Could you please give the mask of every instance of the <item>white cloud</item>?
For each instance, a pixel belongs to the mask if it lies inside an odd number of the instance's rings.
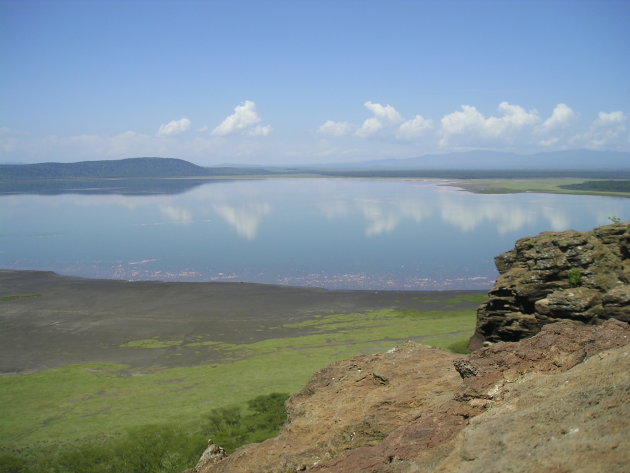
[[[541,124],[533,130],[540,138],[537,144],[547,148],[552,147],[561,148],[566,147],[570,131],[570,127],[574,122],[577,117],[577,115],[570,107],[563,103],[559,103],[554,108],[551,115]]]
[[[536,110],[527,111],[521,106],[509,104],[510,103],[504,101],[500,103],[498,109],[503,115],[502,117],[489,117],[487,121],[488,125],[496,130],[498,128],[500,133],[504,129],[512,127],[520,128],[526,126],[532,125],[539,121],[539,116]]]
[[[551,137],[549,138],[538,141],[540,142],[537,143],[545,147],[551,147],[556,145],[560,143],[560,138],[556,137]]]
[[[390,105],[384,105],[367,101],[363,105],[374,114],[374,116],[365,120],[360,128],[354,134],[359,137],[365,138],[373,135],[386,126],[400,122],[402,118],[395,108]]]
[[[190,120],[186,118],[180,118],[182,119],[172,121],[166,124],[161,125],[157,133],[158,136],[172,136],[180,134],[186,131],[190,128],[191,124]]]
[[[626,148],[630,142],[630,134],[626,126],[627,116],[621,111],[615,111],[611,112],[599,112],[598,117],[590,126],[588,130],[584,133],[573,136],[569,143],[574,146],[582,146],[592,149],[622,149]]]
[[[594,124],[606,126],[614,124],[618,124],[626,120],[626,115],[621,111],[608,112],[610,113],[603,112],[599,112],[598,117]]]
[[[317,131],[320,134],[334,136],[341,136],[346,135],[352,132],[354,126],[347,122],[336,122],[331,120],[327,120],[324,124],[321,125]]]
[[[222,123],[213,130],[211,134],[217,136],[225,136],[238,133],[250,136],[266,136],[270,134],[272,130],[271,125],[260,126],[261,119],[256,110],[256,106],[254,102],[248,100],[234,108],[234,113],[225,118]]]
[[[441,120],[442,128],[443,132],[449,135],[463,134],[472,132],[479,133],[484,129],[485,119],[483,116],[474,106],[462,105],[462,111],[457,111],[445,116]]]
[[[355,132],[355,135],[364,138],[368,137],[376,133],[383,128],[383,123],[376,118],[370,118],[365,120],[361,127]]]
[[[512,141],[515,135],[534,125],[540,119],[537,110],[526,111],[523,107],[503,101],[498,105],[499,116],[491,116],[487,118],[473,106],[467,105],[462,105],[462,110],[454,112],[445,116],[441,119],[441,127],[442,138],[440,142],[440,146],[446,146],[452,143],[453,139],[471,145],[478,144],[479,141]]]
[[[398,138],[403,139],[411,140],[419,137],[425,134],[429,130],[433,129],[433,121],[429,119],[426,119],[420,115],[416,115],[413,119],[406,121],[400,125],[397,135]]]
[[[576,113],[569,107],[565,103],[561,103],[556,105],[551,115],[548,119],[544,121],[540,128],[544,131],[547,131],[563,127],[565,127],[576,117]]]
[[[265,136],[269,135],[272,131],[273,130],[271,126],[270,125],[260,126],[262,125],[258,125],[253,128],[248,129],[246,132],[247,135],[252,136]]]
[[[401,120],[400,114],[390,105],[382,105],[368,101],[364,103],[364,106],[374,114],[377,119],[387,122],[397,122]]]

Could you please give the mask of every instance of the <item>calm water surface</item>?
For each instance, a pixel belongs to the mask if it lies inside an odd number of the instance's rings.
[[[589,229],[609,222],[609,215],[627,219],[630,214],[630,199],[606,197],[537,194],[477,195],[435,182],[412,181],[329,179],[273,179],[209,183],[177,195],[20,195],[0,196],[0,268],[51,270],[68,275],[135,280],[238,281],[360,289],[489,289],[497,275],[492,258],[513,247],[515,239],[548,230]]]

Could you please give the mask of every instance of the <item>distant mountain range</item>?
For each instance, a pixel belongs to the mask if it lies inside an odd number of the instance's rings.
[[[507,152],[487,151],[478,150],[443,154],[433,154],[412,158],[379,160],[358,162],[354,163],[327,164],[316,167],[343,169],[378,169],[401,170],[548,170],[560,171],[575,170],[630,170],[630,153],[607,151],[577,150],[548,152],[526,155]]]
[[[615,177],[630,178],[630,153],[606,151],[574,150],[522,155],[513,153],[489,151],[474,151],[424,156],[413,158],[379,160],[347,163],[297,166],[289,168],[243,165],[204,167],[180,159],[149,157],[69,163],[8,164],[0,165],[0,181],[51,179],[93,179],[126,178],[132,179],[153,178],[228,176],[310,173],[326,175],[351,175],[393,177],[405,176],[428,177],[511,177],[513,173],[525,177],[539,176],[545,173],[556,176],[563,175],[570,176]]]

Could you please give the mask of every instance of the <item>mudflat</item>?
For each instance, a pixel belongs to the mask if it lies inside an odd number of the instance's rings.
[[[0,374],[36,371],[73,363],[119,363],[137,367],[160,367],[187,366],[221,360],[222,353],[194,350],[196,344],[251,343],[271,338],[293,337],[309,331],[304,325],[294,327],[286,326],[331,314],[358,313],[390,308],[430,311],[475,309],[478,303],[471,296],[485,293],[477,291],[385,291],[341,290],[242,283],[130,281],[88,279],[59,275],[52,272],[0,270]],[[147,345],[153,349],[137,349]]]

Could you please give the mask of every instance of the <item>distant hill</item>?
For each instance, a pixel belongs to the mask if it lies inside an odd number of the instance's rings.
[[[345,169],[422,170],[536,170],[540,171],[545,170],[561,171],[574,170],[585,171],[621,170],[630,171],[630,153],[624,152],[584,150],[574,150],[547,152],[528,155],[504,152],[476,150],[473,151],[426,155],[414,158],[392,159],[321,165],[322,168]]]
[[[150,157],[68,163],[10,164],[0,165],[0,184],[16,184],[20,181],[93,179],[124,178],[130,179],[187,177],[230,176],[283,174],[287,175],[305,173],[334,176],[379,177],[419,177],[466,178],[538,177],[551,176],[561,177],[630,178],[630,153],[606,151],[577,150],[551,152],[526,155],[504,152],[473,151],[443,154],[426,155],[414,158],[395,159],[287,167],[266,167],[251,165],[224,165],[212,167],[202,167],[181,159]]]
[[[88,161],[73,163],[46,163],[15,165],[0,165],[0,179],[60,179],[83,178],[149,178],[172,177],[191,177],[209,175],[208,169],[196,165],[180,159],[148,157],[115,160]]]

